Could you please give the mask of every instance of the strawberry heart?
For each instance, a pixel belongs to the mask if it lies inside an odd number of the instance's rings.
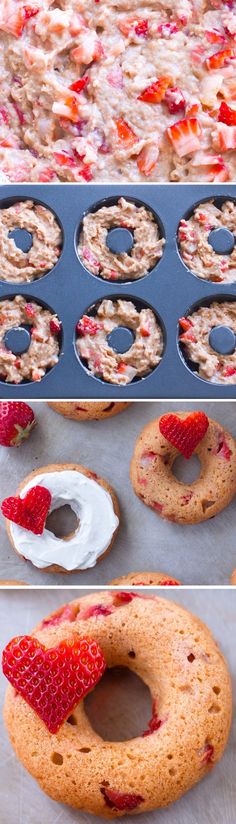
[[[199,443],[205,435],[209,425],[209,421],[204,412],[192,412],[184,419],[183,419],[172,413],[167,414],[161,417],[159,423],[159,428],[162,435],[176,448],[183,454],[186,459],[190,458]]]
[[[38,485],[32,488],[28,491],[23,499],[18,496],[6,498],[2,503],[1,510],[4,516],[9,520],[38,535],[42,534],[44,529],[46,520],[51,504],[51,494],[47,488]]]
[[[77,705],[98,682],[105,671],[106,663],[99,645],[94,641],[83,639],[62,642],[56,647],[48,649],[34,637],[28,636],[20,636],[11,640],[3,652],[2,661],[3,672],[11,684],[43,721],[51,733],[55,734]]]

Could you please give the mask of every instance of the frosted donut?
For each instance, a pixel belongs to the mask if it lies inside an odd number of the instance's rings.
[[[135,280],[145,276],[151,268],[153,268],[162,255],[164,239],[159,237],[159,232],[157,224],[151,211],[142,205],[137,205],[121,197],[116,204],[101,207],[94,212],[90,212],[84,216],[82,230],[79,241],[78,253],[84,265],[90,272],[110,281]],[[129,229],[133,234],[133,246],[130,253],[113,253],[108,247],[106,242],[109,230],[118,227]]]
[[[97,420],[114,416],[124,411],[131,404],[128,402],[100,402],[92,401],[90,402],[78,401],[76,402],[48,402],[48,405],[56,412],[67,418],[80,421],[83,420]]]
[[[0,209],[0,279],[14,283],[27,282],[40,278],[47,272],[51,270],[58,260],[61,251],[62,239],[62,232],[52,211],[30,200],[14,203],[10,207]],[[16,244],[13,238],[8,233],[15,229],[25,229],[32,235],[32,245],[28,252],[22,251]]]
[[[59,348],[58,336],[60,332],[60,323],[57,317],[48,309],[34,302],[28,302],[22,295],[17,295],[12,299],[0,300],[0,379],[10,383],[19,384],[22,380],[40,381],[47,371],[57,363],[59,358]],[[16,355],[5,346],[5,337],[7,332],[12,329],[25,326],[29,327],[31,339],[28,350],[20,355]]]
[[[25,559],[30,560],[36,568],[49,572],[62,572],[81,571],[95,566],[111,549],[119,524],[119,507],[117,498],[112,488],[105,480],[81,465],[73,464],[53,464],[36,470],[26,477],[21,483],[16,493],[23,499],[29,489],[38,485],[44,487],[50,491],[52,497],[50,513],[64,505],[69,504],[77,517],[79,525],[75,532],[63,539],[57,537],[45,527],[42,535],[37,535],[6,518],[6,526],[9,538],[16,552]]]
[[[230,582],[231,584],[236,586],[236,569],[235,569],[232,574],[231,577]]]
[[[57,647],[60,642],[87,638],[99,643],[108,668],[119,666],[127,667],[141,678],[149,688],[153,704],[153,714],[146,730],[140,721],[140,734],[133,739],[116,742],[102,739],[92,727],[81,700],[68,720],[64,721],[56,735],[50,733],[46,725],[20,694],[10,685],[7,690],[4,711],[4,720],[16,755],[44,792],[59,803],[109,819],[164,807],[177,800],[194,785],[211,772],[223,754],[230,730],[232,707],[231,681],[226,662],[206,625],[184,608],[166,599],[133,592],[100,591],[71,602],[44,620],[33,634],[47,648]]]
[[[146,425],[137,439],[131,463],[131,481],[135,492],[141,500],[161,517],[168,520],[183,524],[192,524],[201,522],[213,517],[223,510],[232,500],[236,492],[236,443],[233,437],[218,422],[208,418],[209,425],[206,433],[194,450],[201,463],[200,475],[193,483],[187,484],[180,481],[174,476],[172,469],[174,462],[181,452],[161,434],[159,427],[160,417]],[[186,420],[189,414],[185,412],[177,412],[174,417],[181,420]]]
[[[233,201],[224,201],[221,209],[214,205],[214,201],[209,201],[206,203],[201,203],[194,209],[193,213],[187,220],[181,219],[178,234],[179,246],[181,255],[188,269],[199,277],[214,282],[232,282],[236,280],[236,244],[230,254],[220,254],[216,253],[209,242],[209,235],[212,230],[222,228],[227,229],[236,236],[236,206]]]
[[[170,586],[179,585],[182,583],[176,579],[165,573],[159,572],[154,572],[138,571],[140,572],[127,573],[126,575],[116,578],[109,582],[109,585],[120,586]]]

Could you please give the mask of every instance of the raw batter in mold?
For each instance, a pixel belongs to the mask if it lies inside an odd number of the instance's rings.
[[[88,213],[83,220],[83,226],[79,241],[78,251],[84,265],[90,272],[107,280],[135,280],[146,275],[150,269],[154,267],[162,254],[164,239],[159,237],[159,232],[157,224],[151,211],[143,206],[139,206],[121,197],[116,204],[101,207],[95,212]],[[134,243],[130,253],[114,254],[108,247],[106,242],[109,229],[120,227],[128,229],[133,233]]]
[[[215,351],[211,346],[209,342],[209,335],[212,329],[219,326],[223,326],[231,329],[236,336],[236,303],[234,302],[214,302],[208,307],[201,307],[185,318],[180,318],[180,327],[185,330],[181,335],[179,339],[183,346],[185,354],[194,364],[198,365],[198,372],[199,376],[213,383],[230,384],[236,384],[236,351],[228,355],[223,355]]]
[[[58,362],[59,352],[58,336],[61,328],[57,317],[48,310],[33,302],[29,303],[23,296],[18,295],[12,300],[1,300],[0,305],[0,379],[10,383],[18,384],[25,380],[34,381],[40,381],[48,369],[52,367]],[[31,339],[29,349],[21,355],[15,355],[5,346],[4,339],[9,329],[26,326],[30,328]]]
[[[7,208],[0,209],[0,279],[15,283],[32,281],[41,277],[55,265],[60,255],[62,240],[62,233],[54,215],[50,210],[39,204],[29,200],[16,203]],[[32,235],[32,245],[27,254],[16,245],[14,238],[9,237],[9,233],[14,229],[25,229]]]
[[[236,244],[231,254],[219,254],[215,252],[208,240],[210,232],[215,229],[226,228],[236,236],[236,206],[233,201],[228,200],[224,202],[221,209],[214,205],[213,200],[206,203],[202,203],[197,206],[189,219],[181,219],[178,234],[179,246],[182,257],[188,269],[201,278],[215,282],[232,282],[236,280]]]
[[[160,361],[163,349],[163,338],[161,329],[152,310],[147,307],[138,311],[131,300],[120,300],[103,300],[99,306],[96,315],[92,317],[84,315],[77,325],[77,339],[76,344],[80,357],[85,360],[90,371],[104,380],[116,384],[125,385],[129,383],[136,377],[145,377]],[[111,332],[119,326],[131,329],[135,335],[135,340],[129,349],[123,354],[116,352],[109,344],[107,337]]]
[[[0,15],[0,59],[2,102],[0,109],[0,169],[11,181],[135,181],[223,181],[235,179],[236,166],[235,49],[236,25],[236,3],[217,0],[104,0],[55,0],[28,0],[2,0]]]

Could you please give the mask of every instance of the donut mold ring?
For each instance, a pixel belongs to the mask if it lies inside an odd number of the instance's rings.
[[[131,463],[130,476],[135,493],[146,505],[150,507],[162,518],[181,524],[192,524],[199,523],[213,517],[223,510],[232,500],[236,492],[236,443],[232,435],[222,428],[218,422],[208,418],[209,424],[207,432],[193,452],[199,459],[201,465],[199,477],[189,485],[176,479],[172,471],[174,463],[180,453],[159,431],[159,418],[146,425],[137,439]],[[184,420],[189,414],[185,412],[177,412],[177,417]]]
[[[7,208],[0,208],[0,279],[14,283],[27,282],[40,278],[54,267],[61,253],[62,239],[62,232],[53,213],[45,207],[30,200],[26,200],[14,204]],[[25,252],[17,246],[11,234],[14,229],[26,230],[32,236],[32,246]]]
[[[114,300],[104,299],[97,308],[96,314],[92,317],[84,315],[77,325],[77,335],[76,344],[79,356],[85,361],[88,369],[96,376],[101,378],[105,381],[115,384],[126,385],[136,378],[142,378],[151,372],[160,362],[164,345],[162,331],[153,311],[148,307],[142,308],[139,312],[131,300]],[[117,327],[126,327],[135,335],[134,342],[126,352],[119,354],[109,343],[107,338]]]
[[[40,381],[48,369],[52,368],[58,362],[59,356],[58,332],[53,331],[52,322],[60,328],[58,318],[49,310],[32,301],[28,302],[21,294],[12,299],[2,300],[0,304],[0,377],[8,383],[18,384],[24,381]],[[20,355],[16,355],[5,346],[5,337],[8,331],[15,328],[21,328],[27,326],[30,331],[30,342],[28,350]]]
[[[83,219],[82,229],[79,240],[78,253],[83,264],[91,273],[111,281],[135,280],[144,277],[156,264],[161,257],[163,252],[164,239],[159,237],[159,230],[152,211],[141,204],[137,205],[121,197],[116,204],[100,207],[94,212],[87,213]],[[130,252],[114,253],[107,244],[110,229],[125,228],[133,235],[133,245]]]
[[[131,404],[128,402],[89,402],[80,401],[76,402],[48,402],[48,405],[56,412],[67,418],[79,421],[88,420],[94,420],[105,419],[116,415],[124,411]]]
[[[123,576],[116,578],[109,582],[109,585],[114,586],[154,586],[158,586],[179,585],[182,583],[178,580],[173,578],[169,575],[165,573],[159,572],[155,572],[139,571],[137,572],[130,572]]]
[[[23,498],[28,490],[33,487],[39,485],[46,487],[50,491],[52,498],[51,502],[50,513],[66,504],[71,506],[78,519],[78,526],[73,533],[64,538],[58,538],[45,527],[42,535],[37,535],[5,518],[7,531],[11,543],[16,552],[25,559],[30,560],[35,567],[51,573],[81,571],[95,566],[97,562],[102,560],[111,549],[119,526],[119,504],[114,490],[105,480],[86,468],[78,464],[52,464],[35,470],[23,480],[19,486],[16,494]]]
[[[236,586],[236,569],[234,569],[232,574],[231,576],[230,583],[235,586]]]
[[[202,378],[213,383],[226,384],[236,384],[236,349],[231,354],[223,355],[215,351],[210,344],[209,340],[209,336],[212,330],[216,327],[223,326],[229,328],[236,336],[236,301],[229,302],[213,302],[208,306],[202,306],[186,317],[186,323],[189,325],[187,331],[180,335],[179,340],[184,350],[184,354],[192,363],[194,372],[197,366],[197,374]]]
[[[137,813],[164,807],[175,801],[211,771],[222,755],[226,746],[231,723],[232,699],[231,681],[226,662],[206,625],[184,608],[171,601],[150,595],[109,591],[95,593],[72,602],[48,617],[33,633],[47,647],[57,646],[60,642],[87,637],[99,643],[108,667],[125,666],[138,675],[150,689],[153,705],[153,714],[148,730],[142,730],[138,737],[120,742],[104,741],[92,728],[81,700],[69,721],[64,722],[56,736],[51,734],[43,722],[20,695],[10,686],[7,691],[4,709],[4,718],[9,736],[17,756],[45,793],[58,802],[109,819],[117,818],[130,812]]]
[[[178,238],[180,254],[185,264],[192,273],[203,279],[215,282],[234,282],[236,279],[236,245],[233,245],[231,253],[217,253],[209,242],[209,238],[211,231],[219,229],[228,229],[232,235],[236,236],[236,206],[234,202],[229,200],[225,201],[220,209],[215,205],[213,200],[198,204],[189,218],[181,220],[178,232]]]

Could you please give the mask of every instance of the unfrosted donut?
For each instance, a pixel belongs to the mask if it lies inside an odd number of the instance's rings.
[[[98,592],[71,602],[46,618],[33,634],[45,648],[57,648],[60,643],[76,642],[85,638],[99,645],[108,668],[119,666],[127,667],[141,678],[149,688],[153,704],[153,714],[146,730],[140,717],[140,735],[130,740],[116,742],[102,739],[92,728],[82,701],[77,704],[68,720],[64,720],[56,734],[52,734],[44,722],[21,695],[12,686],[8,687],[4,710],[5,723],[16,755],[44,792],[56,801],[93,814],[110,819],[164,807],[175,801],[210,772],[222,756],[227,742],[231,720],[232,697],[231,682],[226,662],[206,625],[184,608],[166,599],[134,592]],[[60,670],[54,692],[54,702],[60,701]],[[43,670],[37,689],[45,687]],[[52,650],[54,667],[57,652]],[[46,683],[51,674],[47,668]]]
[[[230,582],[231,584],[236,586],[236,569],[234,569],[231,576]]]
[[[196,523],[209,519],[216,515],[230,503],[236,492],[236,443],[233,437],[218,422],[208,418],[208,427],[206,433],[193,450],[194,454],[199,458],[201,464],[200,475],[193,483],[189,484],[179,481],[174,475],[172,470],[174,463],[180,452],[160,431],[161,417],[145,425],[137,440],[131,463],[131,481],[135,492],[146,505],[150,507],[162,518],[179,523],[186,524]],[[179,426],[181,431],[181,422],[189,422],[188,438],[193,437],[194,417],[197,413],[178,412],[174,414],[176,432]],[[174,417],[167,414],[165,418]]]
[[[81,571],[95,566],[111,549],[119,524],[119,506],[114,490],[104,479],[99,477],[88,469],[78,464],[52,464],[34,471],[22,481],[17,491],[17,495],[23,500],[31,488],[42,487],[50,492],[51,498],[49,513],[68,504],[77,516],[78,524],[74,532],[65,538],[56,537],[45,525],[42,534],[35,534],[31,531],[7,518],[6,527],[10,541],[16,552],[24,558],[30,560],[35,567],[48,572],[62,572]]]
[[[176,579],[165,573],[160,572],[156,572],[138,571],[139,572],[127,573],[126,575],[116,578],[109,582],[109,585],[120,586],[170,586],[179,585],[182,583]]]
[[[131,404],[128,402],[101,402],[93,401],[87,402],[83,401],[71,402],[48,402],[48,405],[56,412],[70,419],[81,421],[82,420],[97,420],[114,416],[124,411]]]

